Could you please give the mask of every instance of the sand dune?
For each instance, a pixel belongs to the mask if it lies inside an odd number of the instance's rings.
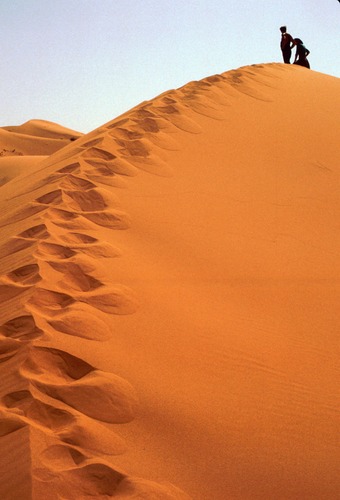
[[[52,499],[115,498],[247,500],[336,499],[340,497],[338,432],[339,428],[338,302],[339,298],[339,97],[339,79],[294,66],[267,64],[246,67],[209,77],[156,97],[73,142],[74,132],[39,121],[0,129],[0,139],[12,136],[11,148],[28,155],[48,155],[3,178],[0,218],[0,377],[1,499]],[[16,165],[12,158],[5,158],[7,173]],[[38,138],[46,144],[46,153],[34,142]],[[58,141],[58,150],[52,151],[52,141]]]
[[[19,126],[14,126],[0,127],[0,156],[4,156],[41,155],[49,155],[53,153],[70,142],[75,140],[84,135],[55,123],[44,120],[31,120]]]
[[[52,122],[41,120],[30,120],[22,125],[16,126],[0,127],[0,187],[19,175],[26,172],[30,174],[38,168],[40,162],[55,152],[82,136],[82,134]]]

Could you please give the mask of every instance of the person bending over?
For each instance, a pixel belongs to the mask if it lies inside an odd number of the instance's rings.
[[[310,68],[310,65],[308,59],[307,61],[307,57],[310,53],[310,52],[304,45],[301,39],[297,38],[296,37],[293,41],[293,42],[296,47],[296,51],[294,63],[295,64],[306,67],[306,68]]]

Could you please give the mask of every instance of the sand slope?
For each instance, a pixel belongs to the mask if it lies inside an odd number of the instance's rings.
[[[34,172],[23,172],[1,187],[0,291],[1,473],[0,498],[12,499],[144,498],[157,499],[336,499],[340,496],[338,431],[339,371],[338,357],[339,245],[339,79],[281,63],[246,67],[191,83],[140,105],[42,160]]]
[[[0,186],[5,184],[22,173],[31,173],[35,171],[39,162],[83,135],[83,134],[72,130],[55,123],[43,120],[30,120],[22,125],[16,126],[0,127]]]
[[[0,157],[6,156],[39,155],[49,155],[82,136],[83,134],[67,128],[55,123],[44,120],[31,120],[19,126],[0,127]]]

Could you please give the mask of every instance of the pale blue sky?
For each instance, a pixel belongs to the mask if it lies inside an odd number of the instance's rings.
[[[83,132],[88,132],[121,114],[138,104],[172,88],[177,88],[191,81],[249,64],[273,62],[281,62],[279,26],[286,24],[291,35],[301,38],[311,53],[309,58],[312,69],[340,77],[340,2],[336,0],[96,0],[0,0],[1,12],[1,35],[0,126],[21,124],[32,118],[49,120]]]

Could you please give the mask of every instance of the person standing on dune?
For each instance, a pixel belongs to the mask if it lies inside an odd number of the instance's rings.
[[[287,28],[286,26],[282,26],[280,27],[281,35],[281,41],[280,45],[283,57],[284,63],[289,64],[290,64],[291,52],[291,50],[294,45],[292,36],[288,33],[287,32]]]
[[[296,45],[296,52],[295,57],[294,64],[306,67],[310,69],[310,65],[307,59],[307,57],[310,53],[310,52],[304,45],[301,39],[297,38],[296,37],[293,41],[295,47]]]

